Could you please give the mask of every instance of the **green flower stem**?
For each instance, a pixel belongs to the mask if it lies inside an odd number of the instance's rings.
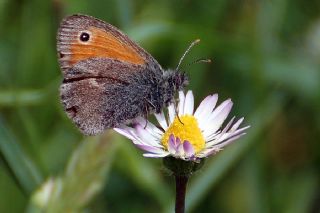
[[[185,211],[185,200],[187,184],[189,177],[187,176],[175,176],[176,186],[176,199],[175,212],[178,213],[184,213]]]
[[[199,170],[203,165],[205,161],[205,159],[199,159],[195,161],[188,161],[177,158],[170,156],[171,157],[166,157],[162,160],[164,165],[168,170],[175,178],[176,184],[176,201],[175,212],[178,213],[184,213],[185,211],[185,203],[186,191],[187,183],[192,174]]]

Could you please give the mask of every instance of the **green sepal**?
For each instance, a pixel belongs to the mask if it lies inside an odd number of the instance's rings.
[[[205,160],[204,158],[195,160],[196,161],[189,161],[177,158],[170,156],[171,157],[167,157],[163,158],[163,163],[166,168],[171,172],[172,172],[172,175],[177,176],[184,176],[189,177],[198,170],[204,165]]]

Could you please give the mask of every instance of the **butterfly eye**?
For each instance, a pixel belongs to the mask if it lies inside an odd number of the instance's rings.
[[[82,32],[80,36],[80,40],[83,42],[85,42],[89,41],[90,37],[90,35],[86,32]]]

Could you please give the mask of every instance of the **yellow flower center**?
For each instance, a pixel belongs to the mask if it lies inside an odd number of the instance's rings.
[[[182,143],[186,140],[190,142],[195,150],[195,154],[202,150],[205,146],[205,141],[200,129],[198,125],[197,119],[194,116],[190,115],[184,115],[180,117],[179,116],[180,120],[176,116],[173,122],[164,134],[161,141],[163,145],[168,150],[168,146],[169,136],[172,134],[180,139]]]

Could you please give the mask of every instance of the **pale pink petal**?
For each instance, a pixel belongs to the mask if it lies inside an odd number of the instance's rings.
[[[160,149],[153,146],[143,145],[139,144],[135,144],[137,147],[145,151],[157,154],[159,154],[163,153],[163,149]]]
[[[173,154],[175,154],[177,150],[177,146],[176,141],[173,135],[172,134],[169,136],[168,147],[168,151]]]
[[[192,157],[195,153],[194,149],[190,142],[188,141],[184,141],[183,146],[184,152],[186,157],[188,158]]]
[[[178,138],[176,138],[177,147],[177,151],[176,152],[178,156],[184,156],[184,151],[183,144],[182,144],[180,139]]]

